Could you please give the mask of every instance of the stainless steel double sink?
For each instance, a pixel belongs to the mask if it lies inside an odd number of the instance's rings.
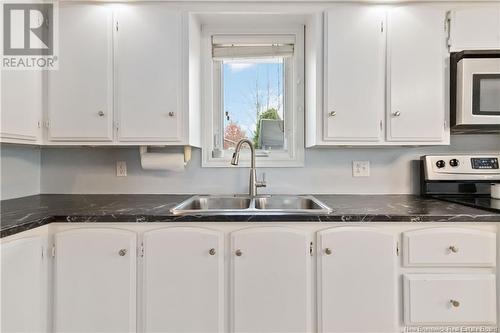
[[[314,197],[309,195],[264,195],[255,197],[247,196],[211,195],[196,195],[186,200],[175,207],[170,211],[174,214],[180,215],[184,214],[207,215],[256,214],[326,214],[331,213],[332,209]]]

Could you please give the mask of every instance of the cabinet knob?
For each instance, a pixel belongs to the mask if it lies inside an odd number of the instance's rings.
[[[120,249],[118,253],[120,256],[125,256],[127,252],[127,250],[125,249]]]
[[[209,254],[212,256],[216,254],[216,252],[215,248],[211,248],[209,251]]]
[[[458,307],[460,306],[460,302],[456,300],[452,300],[454,299],[450,300],[450,304],[454,307]]]
[[[453,246],[449,246],[449,250],[453,253],[457,253],[459,251],[458,247],[451,245]]]
[[[329,248],[325,248],[325,250],[324,251],[326,255],[331,255],[332,254],[332,250]]]
[[[168,113],[169,118],[170,117],[174,117],[175,116],[175,112],[171,111]]]
[[[235,252],[235,255],[239,257],[240,256],[242,256],[242,251],[239,249],[238,248]]]
[[[400,111],[397,111],[393,112],[393,114],[394,117],[398,117],[402,114],[401,113]]]
[[[105,113],[102,111],[98,111],[98,116],[103,117],[104,117]]]
[[[335,117],[336,115],[336,111],[330,111],[328,115],[330,116],[328,117]]]

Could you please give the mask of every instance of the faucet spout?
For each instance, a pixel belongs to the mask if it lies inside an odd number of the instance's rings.
[[[232,165],[238,165],[239,161],[239,157],[240,151],[242,147],[245,143],[249,146],[251,153],[251,168],[255,168],[255,149],[253,143],[248,139],[240,139],[236,145],[231,162]]]

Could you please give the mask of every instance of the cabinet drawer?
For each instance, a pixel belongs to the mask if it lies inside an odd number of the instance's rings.
[[[462,228],[455,228],[444,227],[440,228],[427,228],[403,233],[403,254],[405,266],[449,266],[464,267],[468,266],[485,267],[494,267],[496,264],[496,237],[495,233],[481,230]]]
[[[404,313],[406,325],[439,325],[443,324],[466,325],[494,325],[496,321],[496,297],[495,276],[491,274],[478,274],[474,275],[464,274],[413,274],[404,276]]]

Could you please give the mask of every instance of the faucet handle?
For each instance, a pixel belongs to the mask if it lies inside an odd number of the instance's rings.
[[[264,171],[262,174],[262,178],[256,182],[256,186],[259,187],[266,187],[267,183],[266,182],[266,175]]]

